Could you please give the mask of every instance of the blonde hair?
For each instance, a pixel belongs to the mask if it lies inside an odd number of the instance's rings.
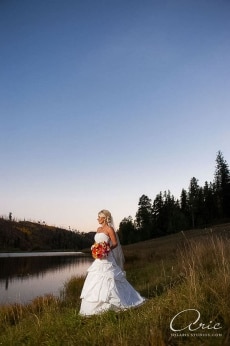
[[[110,212],[108,210],[104,209],[102,210],[97,214],[102,216],[105,217],[107,223],[110,224],[112,220],[112,216]]]

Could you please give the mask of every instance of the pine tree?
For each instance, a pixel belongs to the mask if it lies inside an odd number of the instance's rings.
[[[218,151],[216,159],[216,166],[214,182],[216,191],[216,196],[218,204],[218,207],[219,217],[223,218],[228,217],[230,217],[230,173],[228,165],[223,156],[222,152]]]
[[[143,194],[140,198],[138,206],[138,210],[136,214],[136,224],[141,236],[141,240],[145,240],[150,238],[151,237],[152,219],[152,209],[151,200],[148,196],[144,195]]]
[[[214,184],[210,183],[209,184],[206,180],[203,190],[204,200],[204,204],[203,215],[205,223],[205,225],[206,227],[208,223],[210,223],[217,218],[216,198],[215,197]]]
[[[194,176],[190,181],[188,196],[189,207],[189,211],[191,219],[192,228],[194,228],[196,224],[196,218],[198,210],[199,191],[199,188],[198,181]]]
[[[189,222],[188,223],[189,217],[189,205],[188,194],[186,190],[184,189],[183,188],[181,193],[180,200],[180,205],[181,211],[184,216],[184,220],[187,220],[187,225]]]
[[[127,244],[136,242],[138,240],[136,235],[135,226],[133,220],[131,216],[125,218],[120,222],[119,226],[119,230],[118,232],[121,243],[121,244],[125,245]]]
[[[163,235],[162,215],[164,213],[162,213],[164,206],[164,202],[162,192],[158,193],[160,194],[157,194],[153,202],[152,211],[153,229],[152,236]]]

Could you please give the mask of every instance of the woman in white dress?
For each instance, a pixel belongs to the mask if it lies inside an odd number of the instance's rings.
[[[100,226],[97,230],[95,237],[95,242],[100,243],[109,244],[110,251],[108,253],[103,259],[96,258],[87,271],[87,276],[80,297],[82,300],[79,314],[88,316],[101,313],[108,310],[112,310],[117,311],[137,306],[143,303],[145,300],[129,283],[126,279],[123,269],[124,259],[118,236],[114,229],[113,220],[111,214],[108,210],[101,210],[98,215],[98,221]]]

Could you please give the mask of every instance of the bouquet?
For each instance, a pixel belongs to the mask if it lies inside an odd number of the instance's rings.
[[[91,248],[93,258],[98,259],[103,259],[108,256],[108,254],[110,250],[110,246],[107,242],[103,241],[105,242],[95,243],[93,244]]]

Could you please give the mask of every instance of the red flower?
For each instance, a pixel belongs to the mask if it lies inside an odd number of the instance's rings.
[[[93,258],[98,259],[102,259],[108,256],[108,254],[110,250],[110,246],[107,242],[103,241],[105,242],[95,243],[91,246],[92,254]]]

